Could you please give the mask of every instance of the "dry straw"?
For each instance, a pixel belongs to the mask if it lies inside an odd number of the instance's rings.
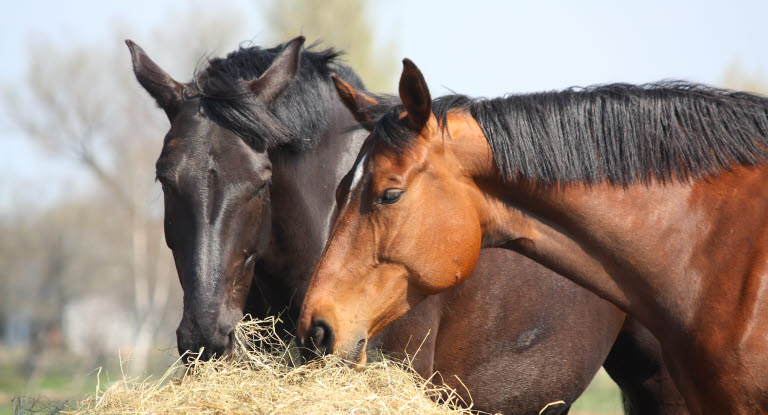
[[[207,362],[195,361],[189,370],[178,360],[161,379],[133,380],[123,379],[85,399],[69,414],[308,414],[468,414],[469,410],[456,408],[460,399],[454,391],[432,385],[419,377],[405,364],[385,358],[359,369],[352,368],[332,356],[306,365],[296,365],[296,350],[276,337],[273,320],[241,322],[236,333],[237,344],[231,359]]]

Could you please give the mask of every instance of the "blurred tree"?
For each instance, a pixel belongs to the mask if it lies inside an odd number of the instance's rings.
[[[738,60],[734,60],[725,70],[721,83],[725,87],[731,89],[745,91],[762,94],[768,94],[768,83],[763,75],[760,71],[750,74],[746,71]]]
[[[302,0],[262,0],[265,4],[265,22],[272,41],[283,42],[300,34],[306,35],[309,43],[322,40],[321,46],[338,48],[346,52],[345,59],[356,70],[370,90],[377,92],[393,91],[399,71],[399,62],[396,44],[392,42],[384,45],[377,45],[375,39],[375,29],[376,25],[371,16],[370,0],[328,0],[324,1]]]

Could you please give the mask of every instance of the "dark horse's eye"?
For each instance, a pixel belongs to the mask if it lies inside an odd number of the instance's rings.
[[[161,177],[158,177],[156,180],[159,182],[164,193],[168,193],[168,192],[171,188],[166,179]]]
[[[398,201],[401,197],[404,191],[397,189],[390,189],[385,191],[382,195],[376,202],[378,204],[392,204]]]
[[[252,197],[260,196],[263,194],[263,190],[269,185],[271,185],[271,179],[272,178],[268,179],[253,193]]]

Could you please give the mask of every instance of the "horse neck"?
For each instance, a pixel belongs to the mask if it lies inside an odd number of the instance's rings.
[[[735,248],[745,240],[751,241],[750,250],[767,246],[754,235],[754,228],[765,221],[768,169],[738,167],[727,173],[691,184],[678,182],[638,184],[621,187],[605,184],[583,185],[542,185],[523,180],[501,181],[486,185],[483,191],[488,195],[486,235],[489,244],[511,248],[528,256],[605,298],[634,315],[655,333],[679,331],[705,315],[713,319],[712,310],[705,311],[703,298],[716,295],[720,298],[732,297],[731,307],[753,307],[738,296],[739,289],[730,293],[713,292],[750,275],[749,260],[756,251],[748,254]],[[753,283],[745,280],[745,286]]]
[[[678,259],[691,257],[692,243],[683,240],[673,246],[658,236],[676,234],[681,238],[687,227],[680,221],[691,213],[684,204],[689,189],[685,186],[672,186],[664,191],[659,187],[638,185],[623,189],[605,185],[581,186],[542,186],[519,180],[508,185],[507,190],[498,200],[507,206],[496,205],[491,208],[504,213],[491,216],[507,218],[506,226],[500,227],[506,239],[503,243],[524,254],[597,293],[626,311],[649,313],[659,302],[667,308],[679,307],[679,298],[665,298],[676,291],[674,285],[677,280],[665,277],[674,273]],[[665,210],[662,214],[656,209],[664,205]]]
[[[320,136],[312,138],[318,142],[313,149],[303,152],[284,150],[275,151],[270,154],[273,170],[271,202],[272,212],[272,251],[265,266],[293,289],[299,302],[303,296],[313,269],[325,245],[335,213],[335,193],[337,185],[350,168],[367,133],[361,130],[351,130],[355,123],[348,111],[334,95],[329,98],[328,112],[323,116],[328,120],[327,127]]]
[[[701,191],[702,186],[711,186],[722,191],[740,182],[739,172],[729,172],[730,184],[717,179],[691,185],[687,183],[640,183],[622,187],[604,183],[591,185],[575,184],[546,185],[523,179],[504,180],[494,163],[490,148],[477,127],[462,134],[452,134],[457,161],[477,185],[476,205],[483,232],[484,247],[498,246],[515,250],[554,270],[636,316],[644,324],[656,333],[686,326],[701,310],[696,307],[702,280],[708,277],[702,267],[696,265],[697,258],[712,256],[696,238],[711,226],[718,200],[695,198],[696,194],[720,194],[717,190]]]

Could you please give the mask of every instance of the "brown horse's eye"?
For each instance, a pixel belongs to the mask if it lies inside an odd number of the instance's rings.
[[[398,201],[401,197],[404,191],[397,189],[390,189],[385,191],[382,195],[376,202],[378,204],[392,204]]]

